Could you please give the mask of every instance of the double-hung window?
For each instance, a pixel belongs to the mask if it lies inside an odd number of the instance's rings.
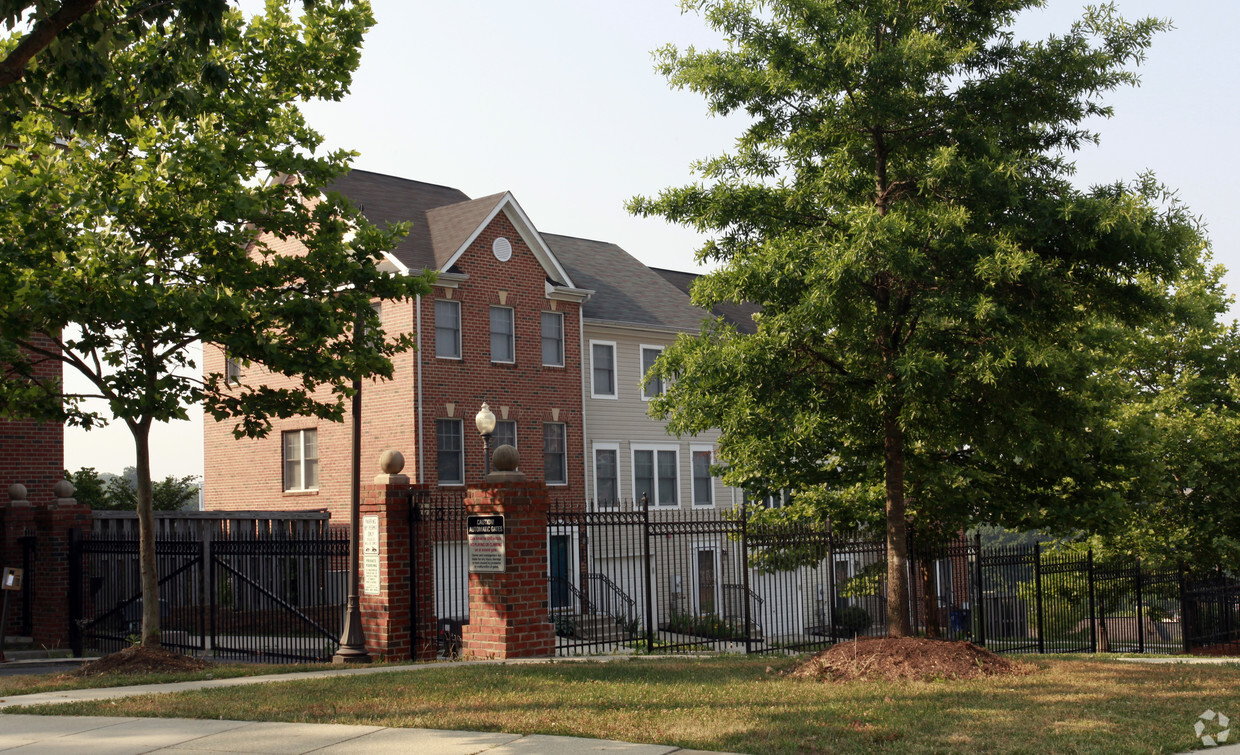
[[[448,300],[435,300],[435,349],[436,357],[443,358],[457,359],[461,358],[461,327],[460,306],[459,302]]]
[[[674,447],[633,447],[634,499],[639,502],[643,494],[648,495],[649,504],[659,506],[679,506],[678,477],[678,450]]]
[[[515,362],[514,333],[514,311],[511,307],[491,306],[490,311],[490,345],[492,362],[510,363]]]
[[[616,398],[616,345],[612,342],[597,342],[591,341],[591,393],[593,398]]]
[[[437,435],[437,473],[439,485],[459,485],[464,483],[464,460],[462,419],[437,419],[436,423]]]
[[[282,432],[283,448],[283,487],[285,491],[318,490],[318,470],[317,431],[313,429]]]
[[[665,387],[662,379],[655,371],[653,366],[664,348],[657,346],[648,346],[644,345],[640,347],[641,365],[641,372],[645,383],[642,388],[642,396],[644,400],[649,400],[663,394]]]
[[[225,353],[225,376],[227,385],[239,385],[241,382],[242,373],[240,360],[233,358]]]
[[[563,314],[556,312],[541,312],[542,365],[546,366],[555,366],[559,367],[564,365],[564,351]]]
[[[509,445],[515,448],[517,447],[517,435],[516,422],[512,420],[498,420],[492,433],[491,446],[493,450],[502,445]]]
[[[713,487],[713,481],[710,468],[712,457],[712,452],[710,448],[693,447],[691,451],[692,485],[693,500],[691,504],[695,507],[710,507],[714,506]]]
[[[595,497],[597,509],[611,509],[618,507],[619,495],[619,474],[618,461],[619,449],[618,444],[595,444],[594,470],[595,474]]]
[[[543,427],[544,455],[544,466],[545,484],[550,485],[567,485],[566,444],[566,433],[564,423],[544,423]]]

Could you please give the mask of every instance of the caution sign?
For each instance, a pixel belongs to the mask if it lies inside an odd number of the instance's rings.
[[[504,515],[469,515],[467,519],[467,528],[469,555],[469,573],[502,573],[506,572]]]

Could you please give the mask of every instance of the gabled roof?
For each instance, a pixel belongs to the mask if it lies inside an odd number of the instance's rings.
[[[750,334],[755,333],[757,329],[753,319],[754,314],[761,312],[761,306],[748,302],[737,304],[724,302],[714,305],[710,312],[736,327],[739,332]],[[697,280],[700,274],[657,268],[649,268],[662,277],[687,295],[691,295],[691,289],[693,282]]]
[[[412,222],[411,233],[390,253],[407,269],[438,269],[434,258],[431,232],[425,215],[431,209],[470,201],[469,197],[457,189],[355,169],[327,187],[348,197],[363,213],[372,224],[382,227],[400,222]]]
[[[544,238],[578,286],[596,291],[584,305],[583,316],[589,321],[628,324],[672,330],[696,332],[706,315],[705,311],[692,305],[685,294],[620,247],[612,243],[544,233]]]

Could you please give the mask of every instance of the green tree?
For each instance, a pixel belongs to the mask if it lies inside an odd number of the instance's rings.
[[[175,511],[185,509],[190,502],[196,503],[199,489],[197,476],[190,475],[178,478],[170,475],[161,480],[152,482],[152,510],[157,511]],[[137,475],[135,467],[127,467],[124,474],[114,477],[107,482],[105,508],[112,510],[122,510],[133,511],[137,509]]]
[[[96,510],[111,509],[107,488],[108,481],[101,477],[93,467],[82,467],[75,473],[65,470],[64,478],[73,484],[75,501]]]
[[[1115,442],[1098,431],[1111,398],[1088,388],[1107,358],[1099,319],[1135,326],[1165,309],[1165,302],[1138,279],[1169,280],[1203,246],[1192,219],[1150,179],[1081,191],[1071,184],[1071,152],[1097,139],[1084,121],[1111,113],[1102,96],[1137,79],[1128,67],[1140,61],[1162,21],[1125,22],[1110,7],[1092,8],[1065,34],[1034,43],[1017,42],[1009,29],[1017,13],[1038,0],[981,0],[963,5],[945,0],[773,0],[769,2],[690,0],[684,3],[728,40],[722,51],[662,49],[658,64],[673,86],[700,93],[714,114],[748,113],[752,120],[730,153],[695,164],[700,182],[631,201],[630,210],[690,225],[714,237],[698,254],[720,268],[698,280],[692,295],[697,304],[753,302],[762,306],[755,334],[745,335],[717,321],[663,352],[657,370],[678,377],[651,409],[679,434],[720,428],[724,480],[749,490],[793,488],[799,509],[849,525],[881,522],[887,538],[887,630],[895,637],[909,634],[907,529],[938,539],[971,524],[1065,527],[1110,515],[1121,498],[1120,483],[1104,462]]]
[[[175,24],[155,28],[110,55],[113,86],[125,92],[131,111],[93,131],[67,133],[61,120],[36,107],[22,114],[9,129],[10,148],[0,158],[0,290],[0,363],[9,365],[0,381],[0,416],[29,416],[91,427],[104,419],[86,400],[101,398],[114,418],[128,427],[135,441],[144,605],[142,642],[158,643],[159,620],[154,552],[149,435],[153,423],[186,417],[186,405],[201,401],[215,420],[234,419],[236,435],[262,436],[277,416],[307,415],[340,421],[355,376],[391,376],[391,356],[414,345],[411,338],[362,338],[363,329],[383,333],[372,299],[404,299],[428,291],[426,280],[380,272],[375,263],[406,229],[375,229],[342,197],[323,188],[347,170],[348,152],[321,152],[321,137],[306,124],[295,103],[316,98],[338,99],[346,92],[359,59],[362,36],[374,21],[368,3],[330,0],[309,4],[298,17],[273,0],[263,14],[247,20],[234,10],[223,15],[220,42],[205,49],[176,42]],[[221,345],[230,357],[291,378],[292,388],[228,384],[221,373],[202,376],[185,347],[196,341]],[[34,369],[39,360],[57,360],[83,374],[93,388],[83,395],[64,395],[61,384],[38,381]],[[171,66],[165,79],[152,82],[146,76],[156,56]],[[267,244],[300,239],[304,254],[281,254]],[[201,87],[200,75],[209,67],[218,86]]]

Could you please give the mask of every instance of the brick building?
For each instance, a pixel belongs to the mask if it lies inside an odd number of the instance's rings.
[[[27,420],[0,420],[0,495],[15,483],[25,484],[31,503],[46,505],[53,501],[52,486],[64,476],[64,433],[62,424]],[[58,381],[62,374],[61,361],[46,359],[35,364],[36,377],[41,381]],[[42,339],[41,345],[47,348],[56,348],[50,340]]]

